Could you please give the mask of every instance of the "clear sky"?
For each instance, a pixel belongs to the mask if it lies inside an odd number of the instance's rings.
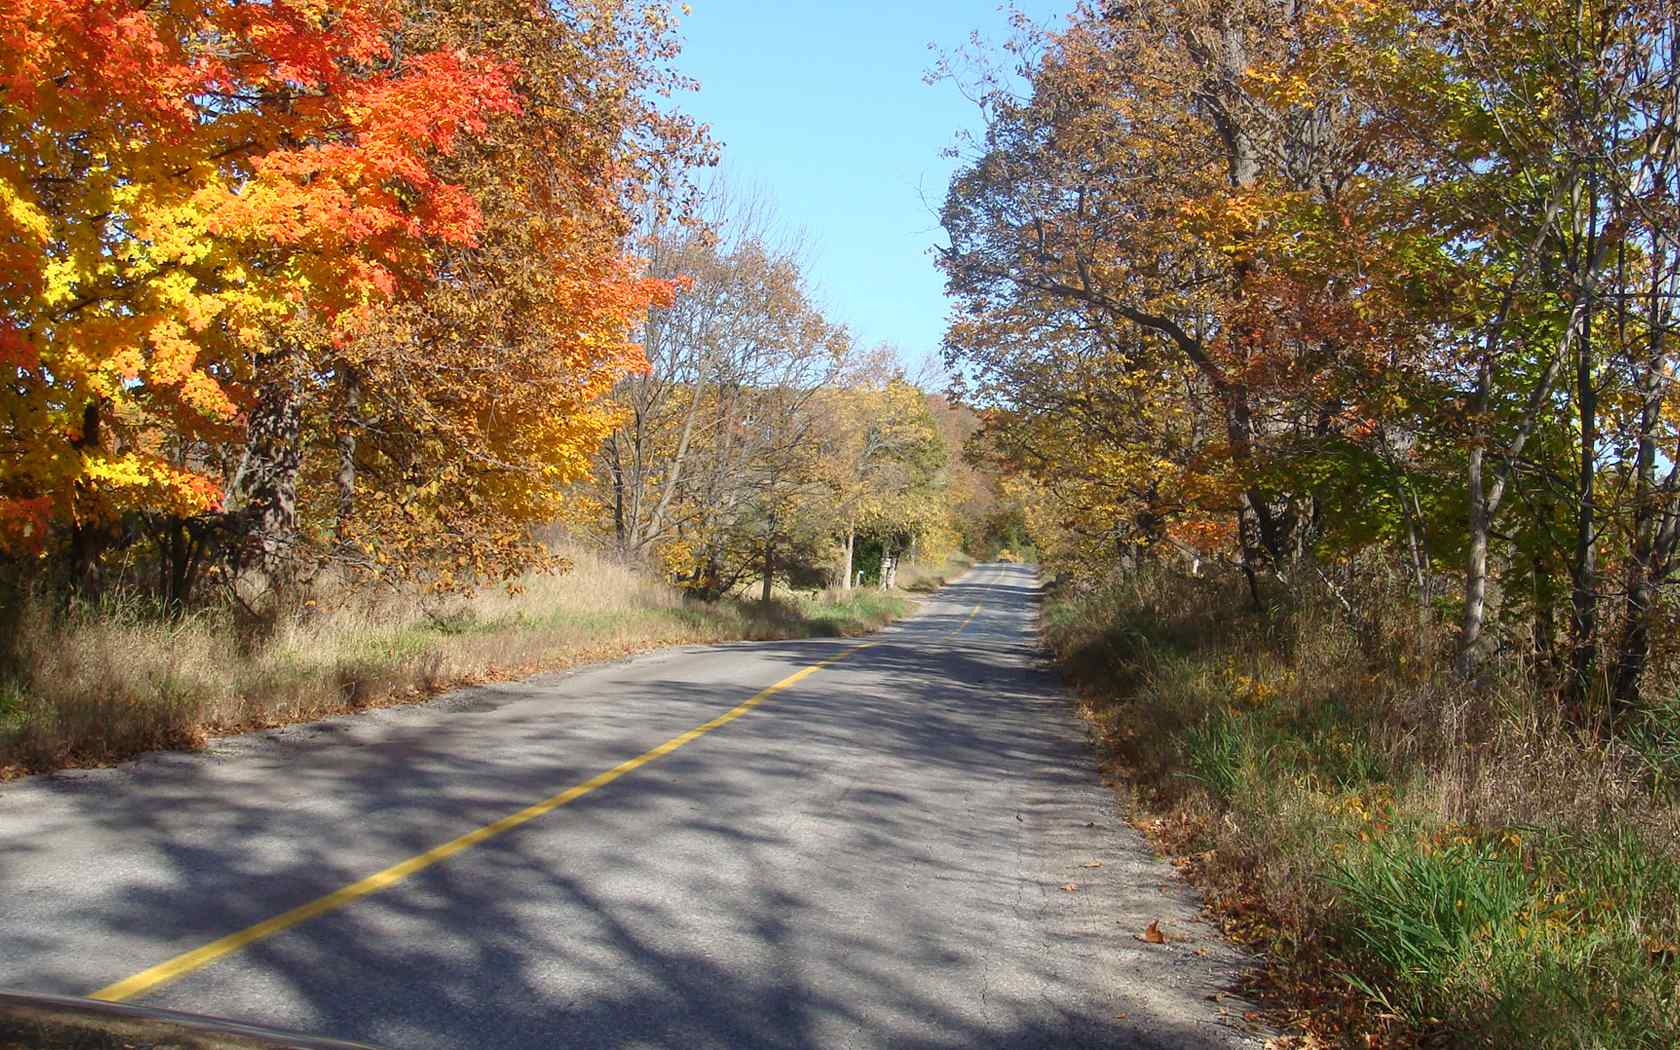
[[[977,31],[995,46],[1008,36],[1007,17],[994,0],[865,0],[848,3],[741,0],[690,0],[692,15],[682,22],[685,47],[678,68],[701,81],[701,91],[683,97],[681,107],[710,126],[723,148],[722,170],[729,180],[762,189],[788,225],[809,235],[810,275],[831,320],[848,324],[862,342],[894,342],[910,365],[937,349],[946,318],[941,281],[928,250],[940,238],[935,215],[956,162],[940,155],[961,127],[978,128],[978,111],[952,84],[925,85],[922,76],[936,63],[938,49],[953,51]],[[1073,0],[1023,0],[1017,6],[1040,23],[1058,22]]]

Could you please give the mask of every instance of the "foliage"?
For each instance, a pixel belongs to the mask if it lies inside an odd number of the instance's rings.
[[[962,438],[939,429],[928,395],[907,379],[891,347],[860,351],[847,330],[824,319],[808,286],[797,241],[777,235],[769,204],[717,181],[700,201],[698,224],[663,224],[653,216],[643,234],[656,274],[681,284],[681,294],[649,311],[642,325],[650,368],[622,378],[613,394],[618,416],[601,449],[592,489],[597,524],[625,553],[657,564],[698,597],[715,598],[757,582],[766,601],[779,577],[798,587],[851,586],[860,565],[886,587],[881,561],[907,549],[917,558],[937,560],[955,544],[958,531],[949,468]],[[969,476],[968,494],[985,484]]]
[[[338,336],[373,303],[425,274],[427,243],[469,242],[480,223],[476,201],[435,169],[429,157],[517,105],[506,70],[489,56],[431,50],[398,59],[390,46],[395,10],[377,3],[344,3],[328,14],[314,4],[12,3],[3,13],[3,168],[6,367],[16,371],[3,396],[13,448],[6,461],[6,516],[27,518],[15,531],[23,542],[43,543],[41,528],[77,525],[142,508],[190,514],[219,505],[224,486],[182,454],[188,442],[220,442],[237,429],[263,351],[301,316]]]
[[[1680,169],[1675,151],[1680,14],[1655,0],[1598,4],[1377,0],[1145,3],[1082,6],[1057,33],[1025,27],[1013,46],[1024,91],[996,76],[973,85],[986,122],[946,195],[941,263],[957,307],[945,345],[958,396],[983,414],[974,452],[1012,479],[1034,542],[1063,573],[1096,577],[1146,559],[1242,570],[1257,608],[1327,579],[1346,594],[1374,564],[1405,565],[1421,617],[1435,616],[1456,591],[1457,673],[1477,679],[1496,655],[1545,670],[1536,683],[1572,720],[1607,734],[1637,723],[1657,663],[1680,535],[1680,474],[1663,452],[1676,440],[1673,345]]]
[[[61,565],[84,598],[118,579],[153,584],[177,610],[208,571],[284,584],[329,557],[360,566],[372,576],[418,576],[435,588],[518,571],[534,556],[527,530],[555,517],[563,484],[580,476],[607,423],[599,396],[642,359],[630,338],[631,317],[672,292],[623,250],[628,206],[707,152],[698,131],[648,100],[680,84],[664,68],[674,51],[667,14],[604,0],[538,6],[507,0],[148,3],[15,1],[0,7],[0,364],[10,371],[0,404],[8,446],[0,465],[0,535],[16,569]]]

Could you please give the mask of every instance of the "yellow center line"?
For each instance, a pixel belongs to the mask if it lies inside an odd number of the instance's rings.
[[[191,950],[93,992],[90,998],[114,1002],[125,1000],[197,970],[233,952],[394,885],[431,866],[533,820],[582,797],[736,719],[780,691],[853,654],[879,643],[858,645],[802,669],[765,688],[732,709],[645,752],[565,790],[309,902]]]
[[[953,636],[960,633],[969,626],[981,609],[983,603],[977,603],[962,623],[956,629],[951,632]]]
[[[954,637],[967,628],[977,615],[982,608],[983,602],[976,604],[968,615],[960,625],[949,633]]]

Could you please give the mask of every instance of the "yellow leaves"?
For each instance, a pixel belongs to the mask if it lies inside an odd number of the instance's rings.
[[[201,474],[177,467],[155,456],[135,451],[121,452],[90,451],[82,456],[81,477],[96,498],[104,503],[103,511],[143,509],[161,510],[183,516],[199,513],[216,505],[220,499],[220,488]]]
[[[237,408],[220,384],[204,371],[192,371],[186,374],[182,382],[181,398],[184,403],[202,416],[226,422],[231,421],[237,412]]]
[[[74,298],[79,276],[83,271],[83,261],[74,256],[50,259],[42,267],[42,287],[40,298],[42,304],[50,308],[63,306]]]
[[[692,574],[698,565],[698,560],[693,545],[686,540],[679,539],[661,546],[657,552],[661,567],[671,578],[683,578]]]
[[[1306,105],[1314,101],[1319,92],[1319,86],[1312,77],[1313,70],[1299,67],[1284,69],[1262,66],[1256,66],[1249,69],[1243,79],[1244,87],[1258,98],[1263,98],[1273,105],[1284,109]]]
[[[19,192],[18,184],[14,182],[12,176],[15,165],[0,166],[0,215],[4,216],[14,236],[22,235],[45,245],[50,239],[50,227],[47,215],[38,205]]]

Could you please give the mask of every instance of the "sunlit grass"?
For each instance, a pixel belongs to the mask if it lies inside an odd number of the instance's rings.
[[[116,759],[150,749],[200,746],[211,734],[312,719],[351,710],[421,698],[449,687],[613,658],[660,646],[733,640],[855,635],[873,630],[908,612],[913,603],[902,594],[867,590],[844,593],[779,595],[769,603],[735,599],[705,605],[623,564],[582,549],[566,552],[574,566],[564,574],[531,576],[514,589],[492,588],[468,597],[423,600],[415,595],[363,594],[351,600],[319,603],[253,637],[224,612],[204,612],[171,621],[139,601],[117,599],[67,617],[40,603],[22,609],[9,650],[10,672],[0,678],[0,769],[15,772]]]
[[[1608,746],[1547,727],[1521,682],[1496,683],[1480,693],[1461,686],[1436,662],[1429,638],[1407,637],[1416,619],[1394,618],[1391,637],[1363,638],[1336,617],[1311,605],[1263,618],[1246,610],[1242,595],[1205,581],[1137,578],[1092,594],[1055,601],[1045,610],[1048,639],[1085,692],[1088,713],[1131,781],[1141,819],[1167,847],[1186,856],[1209,894],[1288,966],[1310,965],[1306,986],[1337,986],[1368,1002],[1365,1020],[1401,1044],[1555,1048],[1654,1048],[1680,1046],[1680,815],[1666,788],[1677,771],[1627,745]]]

